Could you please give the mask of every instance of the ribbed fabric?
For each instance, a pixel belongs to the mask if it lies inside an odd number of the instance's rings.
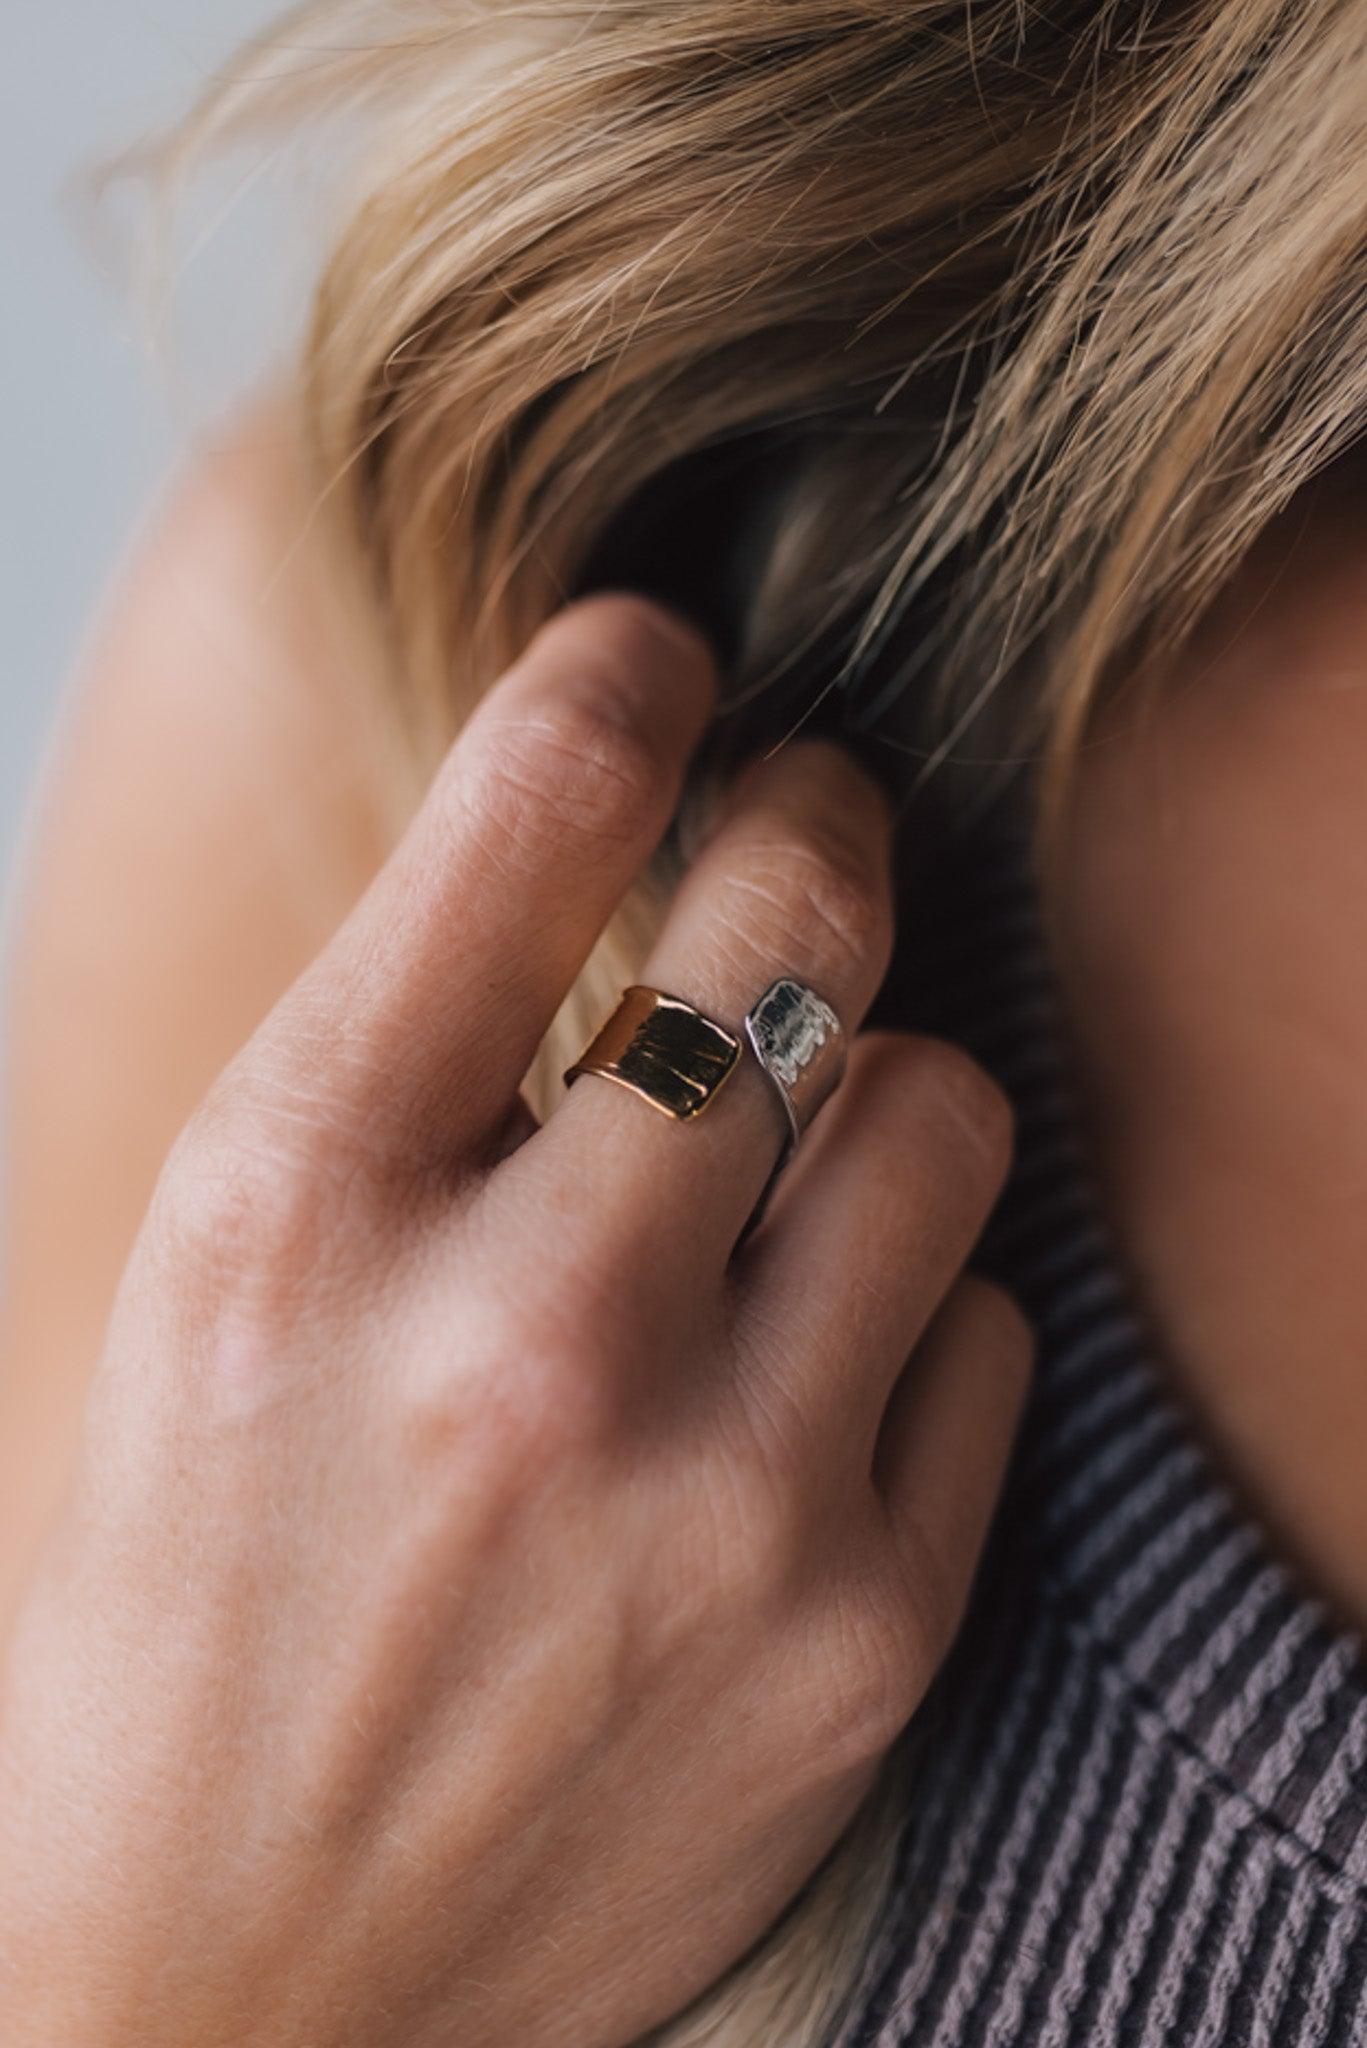
[[[1367,2043],[1367,1666],[1360,1641],[1333,1626],[1226,1486],[1166,1385],[1104,1224],[1069,1087],[1067,1054],[1022,831],[1003,819],[943,847],[917,892],[926,908],[902,949],[910,977],[892,993],[891,1014],[960,1039],[1003,1082],[1018,1108],[1017,1164],[974,1263],[1004,1279],[1026,1304],[1041,1338],[1039,1376],[1013,1474],[962,1638],[927,1707],[926,1747],[905,1817],[896,1877],[837,2048],[1351,2048]]]

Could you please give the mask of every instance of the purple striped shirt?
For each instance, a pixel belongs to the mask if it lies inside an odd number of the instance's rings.
[[[1023,831],[1006,809],[993,821],[949,834],[907,923],[888,1016],[958,1038],[1002,1080],[1018,1107],[1017,1164],[974,1262],[1014,1287],[1040,1332],[1041,1360],[1032,1408],[964,1633],[913,1734],[917,1749],[895,1878],[835,2048],[1354,2048],[1367,2042],[1367,1663],[1361,1642],[1331,1622],[1220,1475],[1168,1387],[1104,1222],[1069,1085],[1066,1050]]]

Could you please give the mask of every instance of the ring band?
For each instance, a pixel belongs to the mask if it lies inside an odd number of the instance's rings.
[[[774,981],[750,1010],[745,1020],[746,1035],[758,1061],[779,1095],[788,1123],[788,1141],[778,1167],[785,1165],[800,1137],[843,1076],[846,1063],[845,1035],[836,1012],[811,989],[789,977]]]
[[[623,1085],[669,1116],[683,1121],[705,1111],[740,1059],[741,1041],[687,1003],[648,986],[633,984],[625,989],[617,1007],[577,1061],[563,1075],[567,1085],[583,1073],[594,1073]]]

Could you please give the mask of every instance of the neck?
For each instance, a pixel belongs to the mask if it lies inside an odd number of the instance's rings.
[[[1367,1626],[1367,527],[1342,476],[1272,535],[1207,621],[1152,709],[1115,704],[1083,759],[1046,908],[1105,1201],[1163,1355],[1225,1467],[1309,1576],[1351,1623]]]

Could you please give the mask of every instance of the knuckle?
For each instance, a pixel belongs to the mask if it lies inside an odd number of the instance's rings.
[[[498,726],[486,747],[478,799],[487,818],[509,842],[518,845],[573,844],[577,856],[640,842],[662,822],[668,795],[666,780],[649,739],[624,716],[603,711],[602,695],[582,686],[529,716]]]
[[[963,1574],[957,1570],[923,1520],[912,1509],[901,1512],[897,1532],[895,1605],[901,1638],[922,1669],[937,1669],[958,1631],[967,1591]]]
[[[1007,1289],[979,1274],[966,1272],[957,1283],[974,1349],[996,1370],[1003,1374],[1014,1386],[1023,1389],[1031,1378],[1037,1346],[1034,1328],[1019,1303]]]
[[[800,1488],[774,1473],[766,1456],[728,1458],[722,1479],[702,1491],[709,1505],[713,1563],[710,1575],[722,1611],[738,1608],[747,1614],[779,1614],[793,1606],[812,1571],[813,1536]]]
[[[891,944],[891,919],[877,875],[831,839],[791,838],[758,842],[730,881],[730,925],[753,949],[778,958],[803,962],[815,981],[827,980],[835,985],[860,984],[885,967]]]
[[[353,1184],[344,1153],[332,1143],[325,1128],[282,1112],[282,1105],[236,1095],[227,1103],[212,1098],[191,1121],[173,1147],[154,1194],[148,1220],[152,1241],[168,1271],[203,1295],[233,1294],[246,1304],[279,1305],[319,1278],[337,1259]]]
[[[915,1710],[924,1688],[924,1667],[904,1631],[870,1626],[863,1632],[855,1652],[847,1662],[836,1735],[839,1765],[861,1764],[879,1757],[897,1737]]]
[[[460,1500],[468,1500],[477,1474],[477,1490],[482,1499],[518,1503],[542,1490],[549,1480],[603,1445],[609,1433],[600,1383],[591,1375],[555,1370],[548,1361],[511,1353],[490,1355],[481,1371],[452,1370],[444,1381],[433,1377],[406,1397],[399,1420],[402,1467],[420,1489],[435,1499],[448,1489]]]
[[[793,1496],[784,1489],[771,1488],[767,1495],[752,1504],[741,1553],[750,1591],[764,1608],[780,1609],[790,1604],[810,1573],[812,1545],[811,1531]]]
[[[873,1570],[840,1590],[833,1633],[828,1637],[827,1662],[835,1667],[827,1687],[829,1706],[822,1749],[824,1762],[841,1770],[867,1763],[883,1753],[896,1738],[921,1700],[933,1665],[928,1662],[917,1629],[908,1629],[904,1598],[889,1596],[883,1571]]]
[[[201,1296],[239,1290],[251,1281],[259,1284],[269,1273],[283,1276],[292,1262],[287,1247],[298,1243],[301,1210],[300,1191],[295,1178],[267,1148],[239,1140],[227,1145],[188,1133],[178,1145],[159,1182],[148,1219],[152,1238],[164,1266]]]
[[[519,1349],[514,1369],[502,1372],[501,1408],[521,1455],[533,1469],[605,1448],[616,1440],[623,1420],[619,1378],[609,1367],[601,1349],[590,1342],[568,1342],[551,1336]]]
[[[950,1040],[924,1036],[912,1042],[922,1090],[970,1141],[993,1179],[1003,1178],[1009,1164],[1014,1141],[1014,1111],[1009,1097],[998,1083],[965,1049]]]
[[[563,1318],[526,1306],[514,1312],[497,1309],[486,1318],[469,1317],[460,1360],[441,1359],[409,1389],[402,1418],[409,1463],[426,1475],[468,1475],[473,1447],[477,1447],[479,1468],[493,1486],[521,1495],[561,1468],[600,1451],[616,1440],[622,1423],[622,1380],[606,1341],[568,1328]]]

